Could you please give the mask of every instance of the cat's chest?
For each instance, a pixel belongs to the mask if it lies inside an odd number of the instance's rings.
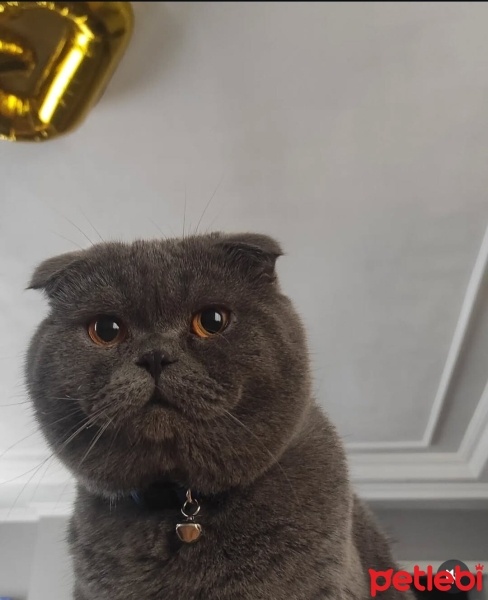
[[[311,524],[283,504],[280,511],[271,511],[268,504],[243,499],[234,501],[216,509],[203,505],[198,520],[203,529],[200,540],[190,544],[182,543],[177,537],[176,526],[185,519],[178,510],[155,512],[94,509],[79,505],[71,524],[70,543],[74,559],[76,580],[86,599],[105,600],[269,600],[302,600],[321,597],[314,592],[321,586],[321,573],[324,568],[324,544],[328,535],[325,523],[319,520]]]
[[[141,598],[159,600],[179,600],[194,599],[197,590],[207,597],[205,590],[221,590],[222,597],[230,580],[240,568],[245,572],[247,563],[254,564],[258,550],[252,540],[254,528],[252,518],[246,528],[237,516],[208,514],[199,519],[202,529],[201,537],[194,543],[182,543],[176,533],[176,525],[185,521],[178,511],[155,512],[135,511],[131,513],[94,514],[75,515],[70,529],[70,539],[77,576],[91,596],[98,599]]]

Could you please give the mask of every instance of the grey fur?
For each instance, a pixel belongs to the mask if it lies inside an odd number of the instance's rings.
[[[383,569],[395,567],[387,543],[367,510],[351,491],[344,451],[335,430],[313,400],[304,329],[289,299],[281,293],[273,268],[281,250],[276,240],[257,234],[230,235],[214,234],[175,240],[100,244],[84,251],[58,256],[39,265],[29,287],[45,291],[52,309],[32,339],[26,362],[26,376],[36,415],[48,443],[78,479],[78,495],[69,533],[76,578],[75,600],[300,600],[359,599],[369,598],[368,568]],[[181,545],[174,536],[178,510],[144,511],[126,499],[132,489],[143,489],[162,477],[193,488],[203,494],[201,519],[204,535],[193,545]],[[99,314],[117,315],[129,325],[129,338],[112,349],[96,347],[86,334],[87,321]],[[230,308],[234,317],[225,332],[209,340],[198,339],[189,331],[192,313],[213,303]],[[136,363],[144,352],[160,348],[175,361],[163,370],[160,385],[172,407],[149,408],[147,403],[154,389],[154,379]],[[406,596],[393,590],[379,595],[387,600]]]

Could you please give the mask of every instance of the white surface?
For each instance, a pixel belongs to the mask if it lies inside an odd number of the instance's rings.
[[[47,518],[39,520],[33,565],[30,572],[28,600],[43,600],[54,599],[59,600],[72,598],[73,579],[71,558],[69,554],[66,539],[66,530],[67,524],[65,519]]]
[[[0,451],[17,444],[0,458],[0,478],[48,482],[58,467],[46,464],[28,474],[18,465],[40,465],[46,447],[35,431],[27,406],[5,406],[24,400],[21,369],[26,342],[46,309],[38,294],[22,291],[34,266],[41,259],[99,239],[90,222],[107,239],[171,235],[192,229],[256,230],[277,236],[287,252],[279,267],[285,290],[295,299],[308,327],[319,402],[325,407],[354,454],[353,471],[357,480],[388,496],[399,477],[413,486],[436,479],[438,462],[427,455],[441,451],[450,465],[443,477],[448,484],[478,485],[488,453],[485,425],[468,444],[463,442],[486,383],[487,338],[479,335],[486,310],[486,269],[482,245],[488,221],[486,152],[488,133],[486,114],[488,39],[485,34],[488,6],[481,3],[257,3],[143,3],[135,6],[136,29],[133,41],[103,99],[78,132],[42,145],[0,143],[0,405]],[[457,346],[456,330],[467,297],[474,309]],[[404,454],[410,470],[390,477],[395,453]],[[0,492],[4,507],[14,487],[9,483]],[[477,284],[468,288],[475,264],[479,264]],[[40,486],[28,495],[50,494]],[[30,503],[24,491],[16,504]],[[445,386],[446,367],[454,379]],[[480,467],[472,473],[472,454]]]
[[[16,599],[26,597],[29,585],[29,575],[33,567],[38,528],[38,522],[32,523],[15,522],[10,523],[1,523],[0,528],[0,594],[7,597],[11,596]]]

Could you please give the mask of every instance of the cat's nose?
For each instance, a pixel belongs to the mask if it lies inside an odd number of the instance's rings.
[[[163,368],[177,361],[168,354],[162,351],[155,350],[146,353],[142,355],[136,364],[149,372],[157,384]]]

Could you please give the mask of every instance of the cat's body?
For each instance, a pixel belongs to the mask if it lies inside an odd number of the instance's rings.
[[[176,241],[104,245],[44,262],[35,273],[30,287],[45,289],[53,309],[32,340],[27,362],[27,379],[39,422],[50,445],[79,479],[78,496],[69,534],[76,575],[75,600],[362,600],[370,596],[368,569],[395,568],[388,546],[367,510],[351,491],[343,449],[337,434],[311,397],[307,350],[301,324],[288,299],[280,293],[273,266],[281,251],[275,241],[260,235],[227,236],[217,234]],[[187,545],[177,538],[175,527],[185,520],[179,510],[182,500],[174,490],[190,488],[201,504],[197,520],[203,531],[198,541]],[[389,600],[406,595],[392,589],[379,595]],[[153,503],[135,500],[148,494],[153,489]]]

